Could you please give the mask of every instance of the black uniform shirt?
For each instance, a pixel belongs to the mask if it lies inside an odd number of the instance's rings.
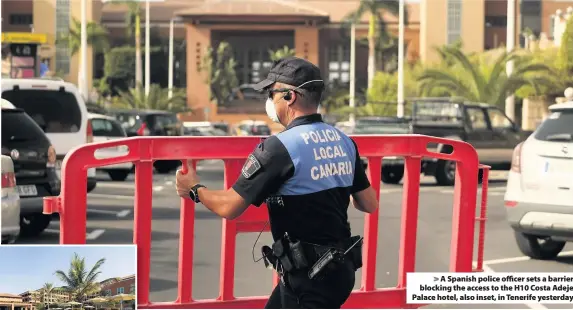
[[[272,236],[276,240],[284,236],[285,231],[292,237],[307,242],[322,244],[331,244],[350,237],[350,229],[347,212],[351,194],[361,191],[369,187],[370,183],[366,175],[355,143],[347,136],[337,129],[323,122],[320,113],[296,118],[283,132],[265,139],[248,158],[236,183],[232,187],[247,203],[259,206],[266,200],[268,206]]]

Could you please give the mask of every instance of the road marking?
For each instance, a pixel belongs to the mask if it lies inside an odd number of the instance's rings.
[[[118,213],[117,212],[117,217],[120,218],[125,217],[132,212],[130,211],[132,210],[124,210],[122,211]]]
[[[499,195],[499,194],[503,195],[505,192],[506,188],[504,187],[495,187],[493,188],[489,188],[488,190],[488,194],[492,194]],[[443,189],[445,190],[440,190],[440,193],[448,194],[452,194],[454,193],[454,189]],[[482,191],[481,187],[477,192],[481,193]]]
[[[87,234],[86,239],[89,240],[94,240],[100,237],[105,231],[104,229],[97,229],[91,232],[92,233]]]
[[[167,186],[172,186],[173,185],[173,181],[166,181],[165,184]]]
[[[117,199],[134,200],[134,196],[133,195],[129,196],[123,195],[103,194],[95,193],[90,193],[89,195],[88,193],[88,198],[100,198],[113,199]]]
[[[491,265],[509,263],[524,261],[532,260],[530,257],[526,256],[522,256],[518,257],[514,257],[497,259],[489,260],[484,261],[484,264]],[[562,252],[558,255],[559,257],[573,255],[573,251],[565,251],[567,252]]]
[[[89,240],[94,240],[100,237],[105,231],[104,229],[98,229],[86,234],[86,239]],[[47,233],[60,234],[60,230],[58,229],[54,229],[46,228],[43,233]]]
[[[134,189],[135,187],[135,183],[133,182],[103,182],[99,181],[101,182],[97,182],[96,188],[100,187],[107,188],[115,188],[130,189]]]
[[[154,186],[153,189],[155,191],[162,191],[164,188],[164,186]]]

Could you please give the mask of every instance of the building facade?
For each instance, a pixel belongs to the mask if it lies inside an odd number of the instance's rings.
[[[101,296],[112,296],[122,294],[129,294],[134,295],[136,294],[135,281],[135,275],[131,275],[117,279],[109,279],[101,282]]]
[[[39,303],[50,304],[65,303],[71,301],[71,295],[63,288],[59,287],[54,289],[50,294],[46,294],[40,289],[31,291],[27,291],[20,294],[20,298],[21,297],[25,303],[26,302],[33,304],[41,304]]]
[[[22,297],[17,295],[5,293],[0,293],[0,310],[35,310],[35,307],[31,303],[23,301]]]
[[[319,65],[324,76],[330,83],[335,81],[345,88],[350,78],[350,40],[348,32],[343,26],[345,18],[358,7],[360,0],[271,0],[216,1],[198,0],[166,0],[150,3],[151,27],[165,38],[169,36],[169,24],[174,17],[180,18],[175,24],[174,39],[184,45],[183,53],[175,57],[175,73],[177,81],[183,81],[181,87],[186,87],[188,104],[196,112],[187,119],[236,122],[245,119],[266,119],[263,104],[256,106],[257,110],[246,113],[210,103],[209,87],[205,83],[205,77],[201,71],[201,60],[207,48],[223,41],[230,42],[238,65],[236,69],[240,85],[259,82],[271,64],[268,51],[286,46],[295,50],[295,54]],[[505,45],[507,25],[507,0],[407,0],[408,24],[405,29],[406,57],[409,61],[435,62],[439,59],[435,47],[462,41],[465,52],[476,52]],[[48,43],[41,47],[41,55],[55,71],[68,73],[67,80],[77,83],[78,55],[70,56],[66,46],[55,46],[55,37],[69,30],[71,18],[79,19],[81,2],[69,0],[20,0],[16,1],[2,1],[2,31],[40,31],[48,34]],[[571,0],[516,0],[516,43],[524,43],[525,34],[551,33],[551,16],[558,9],[564,10],[571,5]],[[97,22],[107,28],[112,46],[125,42],[127,6],[100,1],[87,1],[88,20]],[[357,44],[355,64],[356,72],[356,86],[359,91],[366,87],[368,52],[367,45]],[[88,51],[88,78],[101,77],[101,64],[94,60],[102,57],[93,54],[90,47]],[[398,18],[384,12],[383,17],[391,34],[398,35]],[[357,40],[367,36],[369,16],[365,15],[356,27]],[[144,43],[144,13],[142,9],[142,46]]]

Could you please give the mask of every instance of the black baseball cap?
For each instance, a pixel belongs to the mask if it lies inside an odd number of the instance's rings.
[[[323,88],[324,86],[322,79],[321,73],[319,68],[310,62],[304,59],[295,57],[285,57],[275,62],[273,66],[265,79],[258,83],[254,86],[255,90],[260,91],[266,89],[276,82],[284,83],[289,85],[298,86],[310,81],[317,80],[322,80],[319,82],[313,82],[303,85],[301,88],[311,89],[316,88]]]

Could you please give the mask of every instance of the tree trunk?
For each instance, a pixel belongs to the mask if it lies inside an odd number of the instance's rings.
[[[137,91],[139,92],[143,83],[142,61],[141,42],[141,25],[140,23],[141,21],[138,10],[135,20],[135,53],[136,63],[135,61],[136,70],[135,74],[136,86]]]
[[[368,43],[369,47],[368,66],[368,89],[372,88],[372,82],[375,74],[376,68],[376,58],[375,45],[376,19],[374,15],[371,15],[369,22]]]

